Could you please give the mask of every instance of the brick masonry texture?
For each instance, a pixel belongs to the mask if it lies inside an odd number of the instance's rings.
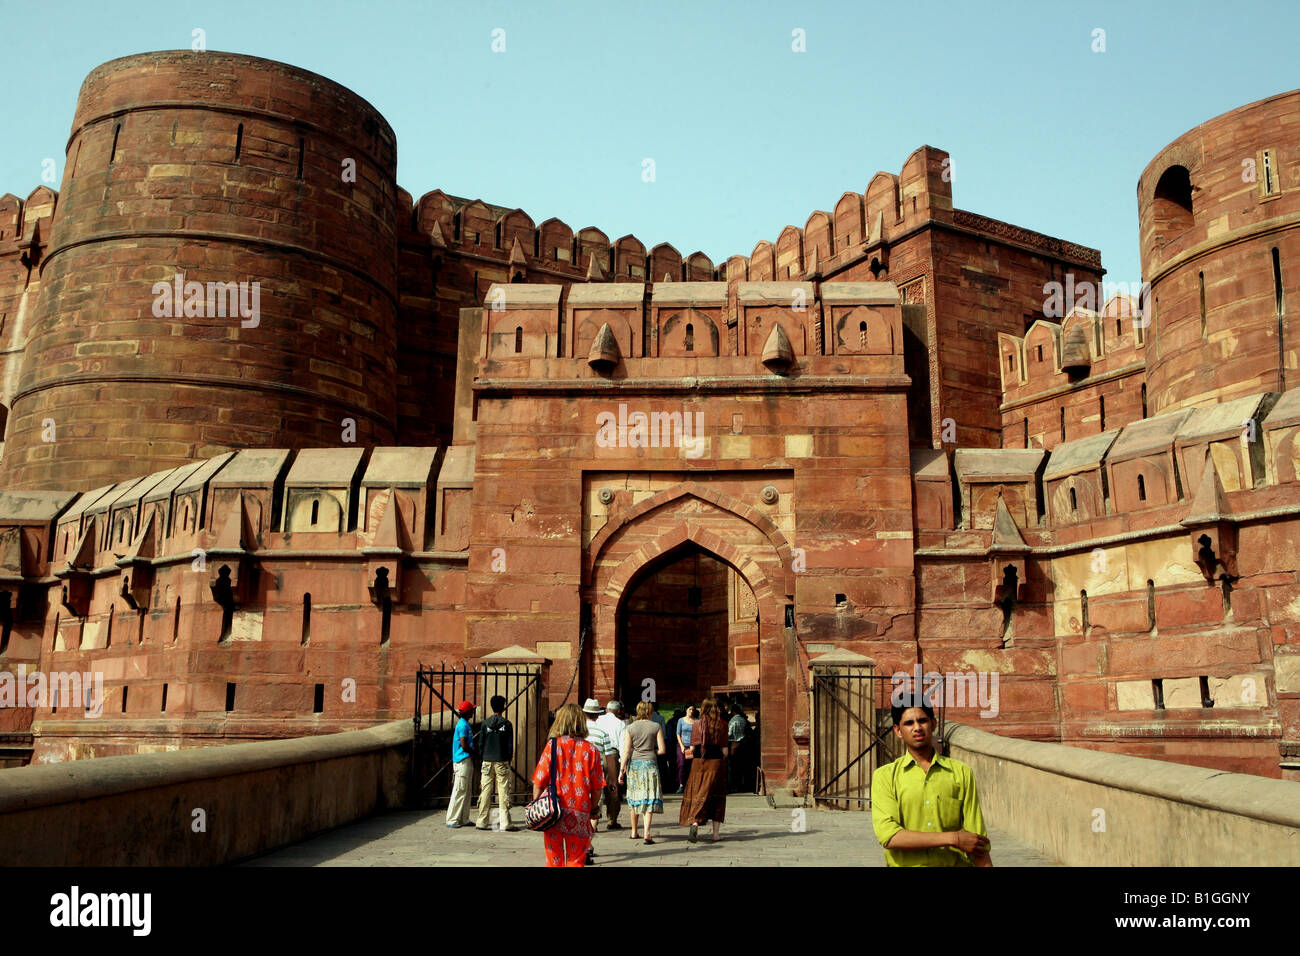
[[[948,154],[928,145],[806,220],[723,262],[434,190],[417,199],[396,185],[396,136],[372,106],[328,80],[283,64],[225,53],[164,52],[117,59],[91,72],[77,101],[61,190],[0,197],[0,400],[6,419],[0,483],[1,670],[99,671],[107,688],[103,716],[87,718],[67,701],[0,709],[0,761],[47,761],[342,730],[410,716],[419,662],[476,663],[497,652],[545,657],[547,704],[591,696],[637,701],[648,676],[666,703],[687,703],[722,685],[759,694],[766,783],[801,787],[815,754],[808,670],[826,652],[869,657],[878,673],[924,668],[999,675],[998,715],[954,707],[949,714],[1001,733],[1273,776],[1300,776],[1299,398],[1288,303],[1296,301],[1294,205],[1300,202],[1300,92],[1273,97],[1206,122],[1162,150],[1138,181],[1140,237],[1151,297],[1106,294],[1099,252],[954,207]],[[258,282],[262,315],[254,327],[231,315],[155,315],[156,287],[179,272],[195,282]],[[1080,292],[1057,313],[1047,306],[1051,284]]]

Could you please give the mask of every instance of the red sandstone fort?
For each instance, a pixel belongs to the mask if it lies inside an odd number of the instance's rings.
[[[637,701],[650,678],[661,701],[686,702],[718,688],[758,694],[766,784],[798,785],[818,749],[809,675],[817,666],[998,674],[997,716],[951,707],[947,715],[1002,734],[1300,780],[1300,326],[1300,91],[1273,96],[1205,122],[1159,152],[1136,183],[1146,308],[1126,297],[1074,296],[1055,317],[1046,289],[1097,290],[1104,277],[1099,252],[954,207],[946,152],[927,146],[765,242],[724,262],[434,190],[417,200],[396,185],[396,135],[370,104],[322,76],[250,56],[187,51],[137,55],[102,64],[84,81],[73,118],[61,190],[0,198],[0,399],[5,417],[0,493],[0,671],[103,673],[102,714],[69,700],[0,708],[0,759],[21,764],[339,731],[412,716],[419,663],[526,662],[543,668],[548,706],[590,696]]]

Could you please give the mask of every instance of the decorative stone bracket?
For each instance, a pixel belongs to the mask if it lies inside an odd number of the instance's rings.
[[[1213,583],[1219,568],[1230,580],[1236,578],[1237,529],[1212,457],[1207,459],[1199,487],[1189,509],[1189,514],[1179,523],[1188,528],[1193,560],[1209,583]]]
[[[401,581],[400,565],[396,560],[385,563],[371,566],[367,587],[371,602],[381,609],[391,606],[400,601]]]
[[[243,568],[243,562],[237,559],[232,561],[214,561],[210,564],[209,587],[214,601],[225,610],[232,611],[246,602],[246,593],[249,589],[248,583],[253,574],[252,570]]]
[[[248,602],[248,598],[255,590],[257,571],[246,543],[249,539],[246,528],[243,494],[240,493],[236,507],[229,509],[225,522],[218,532],[213,546],[206,550],[205,559],[209,575],[209,587],[215,602],[226,611],[232,611],[239,606]]]
[[[153,584],[153,566],[147,564],[124,567],[121,577],[122,581],[120,595],[125,603],[134,611],[148,610]]]
[[[94,526],[91,522],[81,534],[64,566],[54,572],[54,576],[62,581],[60,601],[63,607],[76,617],[83,618],[88,615],[93,583],[93,563],[94,555],[93,536]]]
[[[999,495],[994,518],[993,531],[989,554],[991,569],[991,600],[1004,608],[1023,599],[1026,582],[1026,556],[1030,550],[1014,521],[1003,499]]]
[[[154,582],[154,567],[151,559],[154,555],[153,541],[154,517],[151,512],[146,518],[142,528],[125,555],[114,562],[121,571],[121,585],[120,596],[133,611],[148,610]]]
[[[999,555],[995,554],[991,556],[992,577],[991,582],[993,603],[1002,605],[1009,599],[1019,602],[1025,598],[1026,578],[1026,561],[1024,556]]]
[[[1209,582],[1213,582],[1219,569],[1231,579],[1236,579],[1236,527],[1230,524],[1222,524],[1193,529],[1189,534],[1195,563]]]

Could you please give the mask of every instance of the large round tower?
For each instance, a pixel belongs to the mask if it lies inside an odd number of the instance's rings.
[[[261,58],[215,52],[168,51],[109,61],[91,72],[80,90],[49,252],[42,265],[42,289],[14,397],[0,483],[9,488],[82,489],[242,447],[385,443],[394,439],[396,338],[396,146],[392,129],[372,106],[349,90],[315,74]]]
[[[1300,308],[1300,103],[1299,90],[1240,107],[1197,126],[1163,149],[1142,173],[1138,186],[1143,278],[1150,283],[1153,321],[1146,334],[1146,373],[1150,414],[1268,391],[1279,391],[1300,384],[1300,327],[1290,319]]]

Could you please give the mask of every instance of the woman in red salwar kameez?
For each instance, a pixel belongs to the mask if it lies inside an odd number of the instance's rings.
[[[556,739],[558,771],[555,777],[555,784],[562,810],[561,819],[553,826],[543,832],[547,866],[584,866],[590,848],[594,820],[599,816],[600,800],[605,783],[601,754],[586,740],[587,720],[577,703],[569,703],[560,708],[548,737]],[[551,771],[551,747],[548,738],[533,776],[533,800],[538,799],[547,787]]]

